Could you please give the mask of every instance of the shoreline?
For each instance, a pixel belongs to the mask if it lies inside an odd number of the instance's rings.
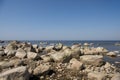
[[[104,56],[114,57],[112,58],[118,57],[119,52],[111,51],[109,51],[103,47],[90,47],[90,44],[86,43],[82,44],[84,45],[78,44],[74,44],[70,46],[67,46],[63,44],[59,43],[57,43],[53,45],[48,45],[44,47],[41,46],[37,44],[33,44],[25,42],[13,41],[12,41],[7,44],[8,45],[2,46],[0,48],[0,75],[1,73],[0,79],[2,79],[5,77],[11,76],[11,77],[13,80],[22,78],[24,80],[35,80],[33,79],[39,80],[43,79],[44,80],[68,80],[74,80],[72,79],[79,80],[84,80],[97,79],[101,78],[100,80],[104,79],[107,80],[107,79],[112,80],[118,75],[117,77],[120,77],[119,75],[120,73],[120,67],[117,67],[109,62],[108,62],[104,60]],[[16,74],[17,72],[17,76],[12,74]],[[95,76],[98,74],[100,74],[99,76]],[[119,61],[116,63],[119,64]]]

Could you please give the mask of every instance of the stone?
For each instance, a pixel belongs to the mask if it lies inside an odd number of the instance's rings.
[[[48,71],[49,73],[51,66],[49,64],[45,63],[43,64],[41,64],[34,69],[33,73],[34,75],[38,75],[46,73],[46,75]]]
[[[57,51],[59,51],[63,48],[63,44],[59,43],[55,45],[53,49]]]
[[[72,49],[80,48],[82,46],[79,44],[75,44],[71,46],[71,50]]]
[[[113,80],[120,80],[120,74],[118,74],[120,73],[116,74],[110,79]]]
[[[34,47],[32,48],[36,48],[34,49],[38,48],[38,45],[36,44],[31,45]]]
[[[108,76],[104,73],[100,72],[91,72],[89,73],[88,74],[88,79],[93,80],[106,80],[106,76]]]
[[[19,66],[23,64],[23,61],[18,59],[14,59],[16,60],[5,61],[1,61],[0,64],[1,68],[3,69],[16,66]]]
[[[107,53],[108,51],[108,50],[102,47],[97,47],[96,50],[98,53]]]
[[[70,58],[71,60],[71,55],[67,54],[66,54],[63,52],[55,52],[57,53],[50,54],[50,58],[54,60],[52,61],[59,62],[69,62]]]
[[[75,70],[79,70],[83,69],[83,63],[74,58],[73,57],[70,61],[68,66],[66,67],[69,69]]]
[[[27,55],[28,60],[29,59],[33,59],[34,60],[39,58],[38,54],[33,52],[28,52]]]
[[[4,51],[0,51],[0,56],[4,55],[5,54]]]
[[[98,55],[82,55],[84,56],[80,56],[80,59],[84,64],[96,66],[102,66],[104,64],[103,57],[104,56]]]
[[[21,66],[21,67],[14,68],[1,73],[0,74],[0,80],[29,80],[29,76],[30,77],[26,67],[25,66]]]
[[[3,51],[3,46],[0,46],[0,51]]]
[[[15,56],[19,58],[23,58],[22,59],[26,57],[27,55],[27,53],[21,48],[19,48],[16,53]]]
[[[112,57],[116,57],[118,55],[114,52],[110,52],[105,55]]]
[[[43,56],[39,56],[43,59],[44,62],[48,62],[52,61],[52,60],[49,55],[41,55]]]
[[[48,54],[49,53],[53,50],[54,46],[46,46],[45,50]]]

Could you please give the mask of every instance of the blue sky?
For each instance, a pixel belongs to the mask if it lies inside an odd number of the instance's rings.
[[[0,39],[5,40],[120,40],[120,0],[0,0]]]

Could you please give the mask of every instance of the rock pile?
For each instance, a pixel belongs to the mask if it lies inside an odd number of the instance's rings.
[[[64,44],[59,43],[53,46],[46,46],[45,48],[37,45],[38,44],[33,44],[33,45],[29,43],[16,41],[12,41],[6,46],[0,46],[0,80],[119,80],[120,78],[120,68],[118,68],[115,66],[114,66],[108,62],[104,61],[103,57],[105,56],[103,55],[114,57],[115,57],[118,55],[114,52],[110,52],[106,49],[102,47],[92,48],[88,46],[91,46],[87,43],[86,42],[83,46],[80,44],[75,44],[70,47],[66,46],[62,45]]]

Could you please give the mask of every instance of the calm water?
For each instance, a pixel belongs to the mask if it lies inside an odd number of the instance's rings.
[[[70,46],[74,43],[81,43],[82,45],[87,42],[88,43],[93,43],[93,46],[91,47],[103,47],[109,50],[110,51],[120,51],[120,46],[115,46],[115,43],[120,43],[120,41],[71,41],[67,40],[69,41],[57,40],[51,40],[53,41],[49,40],[51,41],[47,40],[42,41],[44,40],[40,41],[36,40],[33,41],[29,40],[25,40],[20,42],[29,42],[33,44],[37,44],[40,45],[40,42],[46,42],[48,43],[44,44],[44,46],[58,43],[61,43],[65,45]],[[107,61],[116,65],[117,64],[115,64],[116,60],[118,62],[120,62],[120,57],[114,58],[112,58],[105,56],[104,59],[105,60]],[[10,42],[9,41],[5,41],[5,43],[0,43],[0,45],[6,45]],[[120,67],[120,63],[118,64],[117,65],[118,66]]]

